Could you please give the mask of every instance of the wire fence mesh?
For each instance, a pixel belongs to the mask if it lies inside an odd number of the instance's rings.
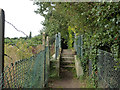
[[[52,56],[55,52],[55,36],[52,36],[49,41],[50,51],[50,56]]]
[[[83,57],[83,49],[82,44],[83,46],[83,39],[82,41],[83,36],[81,35],[77,36],[75,35],[74,47],[76,51],[78,56],[81,58]]]
[[[2,70],[5,63],[3,62],[5,60],[1,59],[0,61],[2,61],[0,64],[0,90],[6,88],[41,88],[45,86],[46,83],[47,85],[48,79],[49,69],[49,65],[50,53],[53,54],[55,51],[55,35],[54,38],[51,38],[50,42],[49,41],[50,40],[45,40],[45,36],[42,37],[44,37],[43,41],[44,41],[42,48],[42,50],[38,53],[39,52],[32,54],[33,56],[29,58],[24,59],[10,63],[10,64],[5,66],[4,69],[5,70]],[[4,22],[5,22],[10,25],[17,31],[22,33],[26,36],[25,40],[29,36],[22,31],[17,29],[17,27],[13,24],[5,20],[0,20],[0,31],[3,31],[3,33],[1,33],[1,37],[0,40],[4,41],[4,36],[2,36],[2,35],[4,32]],[[28,53],[23,50],[25,49],[22,49],[15,44],[17,43],[15,43],[10,39],[11,44],[8,44],[17,47],[22,53],[20,54],[26,53],[24,54]],[[3,52],[1,52],[2,51],[4,51],[3,46],[0,50],[0,55],[3,54],[8,57],[12,60],[14,60],[8,55]],[[0,10],[0,19],[6,19],[2,16],[1,18],[1,8]],[[50,44],[51,46],[49,46],[49,43],[50,43]],[[2,29],[1,27],[2,24]],[[34,51],[33,49],[32,52]],[[50,47],[52,46],[52,48]],[[54,47],[54,51],[53,49]],[[50,52],[51,51],[53,52]]]
[[[46,63],[46,59],[48,58],[46,52],[50,52],[49,51],[48,45],[45,49],[45,50],[40,51],[39,53],[27,59],[24,59],[11,64],[10,66],[6,66],[4,69],[4,72],[1,74],[0,79],[0,88],[1,88],[3,84],[3,88],[42,88],[46,82],[48,78],[48,69]]]
[[[115,70],[114,66],[116,65],[116,61],[114,59],[113,55],[110,53],[99,49],[98,52],[99,56],[98,54],[98,62],[97,66],[98,70],[98,86],[104,88],[109,88],[107,87],[112,88],[120,88],[120,69]]]
[[[98,51],[96,54],[96,61],[97,69],[97,73],[96,77],[97,77],[95,82],[96,86],[98,82],[98,87],[103,88],[120,88],[120,71],[119,67],[116,71],[115,68],[117,61],[116,62],[113,54],[103,50],[97,49],[95,50],[99,50]],[[81,35],[79,36],[75,36],[74,45],[74,47],[77,53],[77,55],[80,59],[85,56],[85,53],[88,52],[91,54],[92,54],[91,51],[92,48],[90,47],[87,48],[89,49],[85,49],[82,47],[84,43],[82,42],[85,42],[83,38],[82,40],[83,37]],[[88,64],[87,67],[88,65],[88,73],[91,79],[91,74],[92,76],[94,69],[93,71],[94,64],[93,66],[93,62],[89,57],[89,55],[86,61],[88,62],[85,64]],[[83,48],[84,50],[84,51],[82,50]],[[87,65],[84,66],[85,67]]]

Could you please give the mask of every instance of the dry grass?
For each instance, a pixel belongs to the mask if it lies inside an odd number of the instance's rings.
[[[27,44],[26,43],[24,44],[19,43],[21,44],[21,47],[19,46],[20,49],[17,48],[17,47],[10,45],[5,44],[4,49],[5,47],[5,54],[6,54],[10,57],[4,56],[4,65],[6,66],[12,64],[10,63],[15,63],[15,62],[20,60],[23,59],[28,58],[34,55],[36,53],[33,52],[33,48],[37,54],[39,52],[42,50],[42,45],[38,45],[38,46],[34,48],[31,46],[28,48],[27,49]]]

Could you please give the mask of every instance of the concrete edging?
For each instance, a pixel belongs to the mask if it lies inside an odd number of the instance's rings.
[[[77,55],[74,55],[75,62],[75,66],[77,78],[81,78],[79,77],[83,75],[83,71],[80,61],[77,57]]]

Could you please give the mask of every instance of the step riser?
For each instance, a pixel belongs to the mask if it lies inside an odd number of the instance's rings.
[[[74,61],[74,59],[64,58],[62,58],[62,61]]]
[[[75,52],[70,51],[68,52],[62,52],[62,54],[64,54],[75,55]]]
[[[60,66],[63,68],[75,68],[75,62],[74,58],[75,52],[73,50],[69,49],[64,49],[62,52],[61,58],[61,62]]]
[[[61,60],[62,63],[68,63],[66,62],[71,63],[68,61],[74,62],[74,60]]]
[[[63,51],[72,51],[74,50],[68,49],[63,49]]]
[[[74,55],[64,54],[65,55],[61,55],[61,57],[74,57]]]
[[[62,66],[62,68],[76,68],[73,66]]]
[[[65,64],[63,63],[68,64],[74,64],[76,62],[72,61],[62,61],[61,64]]]
[[[61,63],[61,66],[70,65],[74,66],[74,63]]]

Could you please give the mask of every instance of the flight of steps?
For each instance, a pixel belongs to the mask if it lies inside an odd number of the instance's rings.
[[[70,49],[63,49],[61,56],[61,61],[60,66],[63,68],[74,68],[75,66],[75,62],[74,58],[75,52]]]

